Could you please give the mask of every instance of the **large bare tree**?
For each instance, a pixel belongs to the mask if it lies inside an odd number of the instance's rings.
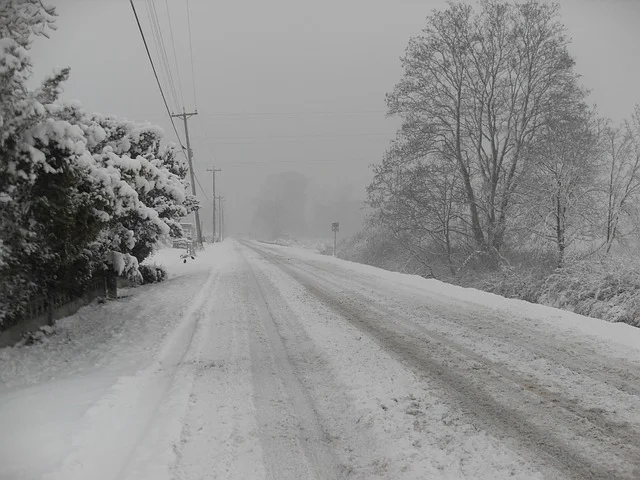
[[[403,59],[404,75],[392,92],[387,95],[389,114],[401,116],[403,125],[398,141],[418,146],[426,162],[434,161],[448,163],[457,169],[467,211],[467,222],[476,246],[481,250],[496,253],[503,246],[514,194],[531,170],[525,151],[539,139],[541,129],[551,112],[567,104],[563,99],[580,97],[573,60],[567,50],[568,42],[555,5],[530,1],[520,4],[488,0],[481,2],[478,13],[466,4],[452,2],[446,10],[434,12],[428,19],[422,35],[411,39]]]
[[[609,253],[615,242],[622,239],[631,232],[636,230],[636,224],[638,213],[638,200],[640,196],[640,106],[636,106],[630,121],[625,122],[623,126],[616,128],[610,126],[604,130],[603,141],[603,189],[605,201],[604,242],[605,253]]]
[[[538,141],[524,153],[533,166],[532,170],[522,191],[523,201],[518,209],[528,214],[521,223],[526,230],[545,242],[553,242],[557,252],[557,267],[563,267],[566,249],[575,243],[580,242],[584,245],[593,241],[598,236],[598,183],[600,152],[599,122],[594,111],[583,104],[575,102],[567,107],[560,115],[549,117],[541,131]]]

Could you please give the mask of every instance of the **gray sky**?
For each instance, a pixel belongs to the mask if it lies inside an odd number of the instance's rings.
[[[399,123],[384,116],[384,96],[401,77],[400,58],[410,37],[419,33],[430,10],[447,5],[444,1],[380,0],[189,0],[191,17],[198,116],[189,122],[197,176],[210,198],[211,175],[206,171],[213,163],[224,171],[218,177],[218,192],[227,198],[229,222],[237,232],[246,229],[253,210],[253,197],[269,173],[296,170],[312,179],[312,195],[330,195],[334,187],[351,183],[360,199],[371,177],[370,163],[377,163]],[[65,89],[65,97],[79,99],[88,110],[140,121],[149,121],[164,127],[169,140],[175,140],[130,7],[127,0],[57,0],[58,29],[49,40],[38,38],[32,51],[37,81],[55,67],[71,66],[71,77]],[[562,18],[573,41],[571,50],[577,61],[577,68],[601,113],[618,121],[630,115],[634,104],[640,101],[640,33],[635,32],[640,16],[640,0],[560,0]],[[185,0],[154,0],[170,63],[174,62],[167,10],[168,6],[181,76],[173,80],[188,112],[194,105]],[[134,0],[149,43],[152,39],[146,0]],[[210,209],[201,193],[205,231],[210,229]],[[176,108],[167,84],[163,83],[171,108]],[[158,68],[156,51],[150,46]],[[177,125],[184,143],[182,125]]]

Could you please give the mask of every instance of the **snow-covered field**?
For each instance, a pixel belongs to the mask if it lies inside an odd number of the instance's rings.
[[[124,290],[119,300],[89,306],[59,322],[55,334],[40,345],[0,350],[0,479],[243,479],[356,478],[360,479],[477,478],[640,478],[640,329],[597,320],[550,308],[322,256],[304,249],[229,240],[209,247],[195,259],[182,264],[178,250],[163,249],[150,261],[165,265],[171,274],[165,283]]]

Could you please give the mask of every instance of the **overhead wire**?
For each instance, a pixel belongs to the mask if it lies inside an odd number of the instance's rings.
[[[194,171],[194,177],[196,180],[196,182],[200,188],[201,191],[204,196],[207,200],[208,202],[212,202],[211,201],[205,192],[205,191],[200,183],[200,182],[197,176]]]
[[[169,85],[169,81],[168,79],[166,70],[162,62],[162,57],[161,53],[159,49],[159,42],[157,39],[157,33],[153,22],[153,18],[150,7],[149,0],[146,0],[144,3],[146,8],[147,16],[149,23],[149,28],[151,32],[151,41],[149,42],[153,47],[155,52],[155,56],[159,61],[159,76],[162,77],[162,83],[165,85]],[[171,97],[171,91],[169,88],[168,103],[170,106],[170,110],[175,110],[174,106],[177,107],[177,105],[171,105],[173,99]]]
[[[171,17],[169,9],[168,0],[165,0],[165,5],[167,13],[171,41],[175,66],[176,70],[176,74],[178,81],[178,86],[180,94],[180,97],[183,108],[185,104],[183,94],[180,72],[179,70],[177,56],[174,37],[172,26]]]
[[[340,133],[318,134],[284,135],[286,136],[231,136],[213,137],[206,135],[202,137],[195,137],[200,139],[209,141],[228,140],[243,140],[252,139],[267,140],[294,139],[317,138],[351,137],[372,136],[391,136],[394,134],[385,132],[357,132],[355,133]]]
[[[211,117],[223,119],[226,121],[233,120],[244,120],[248,118],[254,118],[262,121],[271,117],[279,118],[280,117],[290,117],[294,118],[298,117],[311,116],[329,117],[373,115],[386,114],[386,110],[364,110],[360,111],[309,111],[287,112],[198,112],[198,116]],[[146,116],[153,116],[151,113]]]
[[[180,102],[179,102],[171,67],[169,62],[163,35],[154,1],[152,0],[147,0],[149,8],[151,25],[153,26],[152,30],[155,31],[156,39],[159,45],[159,49],[160,53],[159,58],[161,64],[166,70],[170,92],[172,93],[176,105],[176,109],[179,109]]]
[[[154,64],[139,18],[133,2],[133,0],[129,0],[143,41],[145,49],[153,71],[164,104],[172,126],[177,139],[182,150],[186,154],[185,150],[179,135],[174,121],[165,95]]]
[[[200,113],[203,115],[213,117],[252,117],[275,116],[294,116],[292,117],[308,115],[314,116],[352,116],[374,114],[387,114],[386,110],[362,110],[360,111],[310,111],[288,112],[216,112]]]
[[[165,64],[168,72],[168,76],[175,99],[177,105],[178,101],[175,89],[175,85],[168,58],[160,24],[155,6],[153,0],[148,0],[151,4],[151,9],[153,12],[153,16],[162,50]],[[183,111],[185,105],[183,91],[180,76],[175,45],[175,41],[172,27],[171,16],[167,0],[165,0],[165,4],[170,32],[170,36],[174,58],[174,62],[176,70],[176,77],[178,80],[178,88]],[[194,168],[194,177],[201,192],[208,202],[211,202],[200,182]],[[192,71],[192,75],[194,71],[193,64],[193,58],[191,42],[190,18],[189,21],[189,29]],[[195,78],[193,78],[194,92],[195,99]],[[186,156],[188,154],[181,145]]]
[[[194,110],[197,111],[197,100],[195,78],[194,59],[193,55],[192,36],[192,32],[190,14],[189,0],[186,0],[186,5],[188,26],[189,40],[190,57],[192,78],[192,82],[194,102]]]
[[[301,161],[297,159],[276,159],[278,160],[260,161],[233,161],[224,163],[224,168],[234,167],[243,165],[252,166],[266,166],[283,163],[298,163]],[[370,161],[369,159],[359,158],[355,159],[350,159],[320,160],[305,161],[304,165],[315,165],[338,164],[352,163]]]
[[[171,89],[175,99],[177,109],[179,110],[180,104],[176,87],[173,73],[167,52],[161,25],[154,0],[147,0],[150,2],[154,20],[158,34],[162,55],[164,65],[167,71]]]
[[[168,116],[174,132],[178,141],[180,147],[186,158],[188,154],[182,142],[174,121],[168,102],[158,75],[158,73],[149,49],[148,43],[144,34],[137,11],[133,2],[133,0],[130,0],[130,4],[132,8],[140,34],[150,63]],[[194,170],[194,177],[202,193],[209,203],[211,201],[200,183]]]

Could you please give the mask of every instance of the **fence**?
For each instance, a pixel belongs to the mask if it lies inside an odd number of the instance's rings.
[[[85,292],[80,296],[75,296],[65,293],[58,293],[47,296],[40,296],[32,299],[27,307],[27,311],[23,320],[1,332],[0,333],[0,348],[13,345],[19,341],[25,333],[37,330],[44,325],[53,325],[59,319],[74,314],[83,306],[100,297],[117,298],[117,278],[113,276],[97,276],[92,279]]]

